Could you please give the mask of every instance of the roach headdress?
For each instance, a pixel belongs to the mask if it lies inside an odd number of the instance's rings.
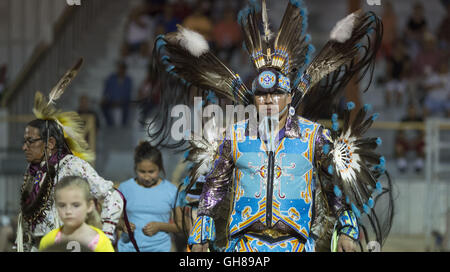
[[[244,46],[257,73],[252,85],[248,88],[237,73],[229,68],[212,53],[205,38],[196,32],[178,25],[178,31],[158,36],[155,41],[150,68],[154,80],[160,82],[159,95],[161,97],[160,108],[148,127],[149,138],[159,139],[159,144],[167,143],[172,122],[170,112],[172,106],[178,104],[190,105],[193,94],[211,95],[212,93],[220,98],[226,98],[237,104],[247,105],[253,104],[255,91],[266,92],[281,91],[293,95],[292,105],[301,116],[316,121],[322,111],[333,106],[350,79],[356,75],[359,81],[367,71],[372,72],[376,53],[380,45],[382,34],[382,25],[380,19],[372,12],[356,11],[338,22],[331,31],[329,40],[313,59],[315,49],[307,32],[307,10],[302,0],[289,0],[278,31],[274,34],[270,28],[265,0],[260,3],[256,0],[251,0],[238,14],[238,20],[244,35]]]
[[[68,70],[50,92],[48,100],[41,92],[37,91],[35,97],[33,111],[34,114],[37,119],[50,120],[56,122],[62,131],[68,148],[72,154],[80,158],[89,162],[93,161],[95,157],[93,152],[88,148],[88,144],[84,138],[84,122],[76,112],[64,112],[61,110],[56,108],[54,104],[62,95],[67,87],[76,76],[83,62],[81,57],[72,68]]]

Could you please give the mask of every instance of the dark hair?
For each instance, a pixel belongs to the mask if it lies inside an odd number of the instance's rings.
[[[44,143],[51,137],[55,138],[56,144],[56,149],[61,153],[64,151],[70,153],[69,149],[64,139],[64,135],[62,130],[56,122],[52,120],[35,119],[35,120],[30,121],[27,125],[28,126],[36,128],[39,130],[40,137],[44,142]]]
[[[121,69],[127,70],[127,65],[125,61],[121,60],[120,59],[117,63],[118,68]]]
[[[147,141],[141,141],[135,149],[134,160],[135,167],[141,162],[145,160],[148,160],[152,162],[158,166],[160,171],[161,171],[165,174],[161,152],[155,147],[154,147]]]

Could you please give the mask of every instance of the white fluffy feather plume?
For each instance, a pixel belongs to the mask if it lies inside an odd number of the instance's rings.
[[[217,153],[219,150],[219,146],[222,141],[222,137],[223,131],[218,127],[217,122],[215,118],[211,118],[205,125],[202,139],[197,139],[194,137],[190,140],[191,150],[195,155],[191,157],[191,161],[198,166],[195,175],[199,176],[208,174],[213,168]]]
[[[209,47],[208,43],[202,35],[196,32],[183,27],[179,25],[178,26],[178,31],[176,36],[178,41],[181,46],[190,52],[190,54],[196,57],[199,57],[205,53],[209,51]]]
[[[356,137],[350,137],[347,133],[335,140],[334,144],[334,148],[332,152],[333,156],[333,160],[336,166],[336,171],[339,177],[344,181],[350,183],[356,181],[357,176],[356,172],[360,172],[360,167],[359,163],[361,162],[360,156],[355,152],[357,148],[355,145]]]
[[[191,149],[195,149],[196,155],[191,157],[191,161],[199,167],[196,171],[196,176],[206,175],[210,172],[213,166],[218,149],[219,145],[219,142],[215,141],[210,142],[204,138],[197,140],[194,139],[190,140],[191,145]]]
[[[357,14],[353,13],[337,22],[335,26],[333,28],[330,34],[330,39],[336,41],[340,43],[342,43],[346,41],[351,37],[354,25],[356,19],[356,15]]]

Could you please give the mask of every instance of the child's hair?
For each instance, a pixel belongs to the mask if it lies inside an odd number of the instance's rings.
[[[158,166],[160,171],[161,171],[165,174],[161,152],[155,147],[154,147],[147,141],[141,141],[135,149],[134,159],[135,167],[141,162],[145,160],[149,160],[150,161]]]
[[[76,176],[66,176],[61,179],[55,186],[55,196],[57,191],[70,186],[74,186],[78,188],[83,191],[85,198],[86,202],[90,203],[89,202],[94,199],[90,191],[90,187],[88,181],[82,177]],[[88,224],[101,229],[102,227],[100,216],[94,204],[94,209],[87,216],[85,222]]]

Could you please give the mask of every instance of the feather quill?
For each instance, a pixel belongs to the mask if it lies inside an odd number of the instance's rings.
[[[64,74],[64,75],[55,86],[54,86],[49,95],[49,98],[48,105],[53,104],[54,104],[56,100],[58,100],[64,92],[66,88],[76,76],[78,73],[83,62],[83,58],[79,58],[79,59],[73,67]]]
[[[264,40],[268,48],[269,46],[269,41],[271,36],[271,32],[269,28],[268,15],[267,11],[266,2],[265,0],[262,0],[262,18],[264,30]]]

